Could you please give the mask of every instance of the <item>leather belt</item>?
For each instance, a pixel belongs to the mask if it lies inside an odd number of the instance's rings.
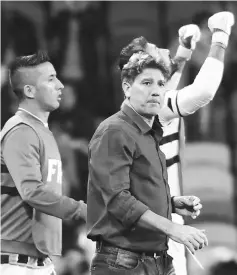
[[[154,257],[152,258],[158,259],[156,258],[163,256],[161,257],[166,257],[167,255],[167,250],[159,251],[145,251],[147,252],[141,251],[134,251],[127,249],[121,248],[113,245],[107,242],[103,241],[97,241],[96,244],[96,249],[99,250],[103,251],[103,248],[109,248],[127,251],[131,252],[138,255],[139,256]]]

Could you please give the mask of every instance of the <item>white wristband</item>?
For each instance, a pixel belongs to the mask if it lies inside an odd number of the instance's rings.
[[[187,60],[190,60],[192,54],[192,50],[190,49],[188,49],[184,47],[181,45],[180,44],[177,50],[176,56],[179,57],[183,58]]]
[[[215,31],[212,36],[212,43],[220,43],[224,45],[226,47],[228,46],[229,36],[228,34],[222,31]]]

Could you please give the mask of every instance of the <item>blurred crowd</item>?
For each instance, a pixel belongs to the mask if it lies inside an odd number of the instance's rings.
[[[159,47],[169,48],[173,56],[178,45],[178,29],[183,25],[193,23],[197,24],[201,28],[202,36],[193,55],[192,59],[186,67],[180,85],[182,87],[192,82],[200,67],[207,56],[210,44],[210,35],[207,25],[207,20],[210,15],[218,11],[227,10],[234,12],[237,19],[237,3],[225,1],[213,2],[164,2],[119,2],[97,1],[2,1],[1,9],[1,127],[6,121],[17,109],[17,101],[9,86],[8,77],[8,68],[15,56],[32,54],[39,49],[47,50],[60,80],[64,83],[63,97],[60,108],[52,113],[50,117],[50,127],[57,140],[62,158],[64,173],[64,193],[77,200],[86,200],[88,170],[87,165],[87,146],[98,124],[107,117],[118,111],[123,99],[117,62],[120,50],[134,38],[142,35]],[[229,151],[230,164],[229,168],[237,186],[237,86],[236,80],[237,62],[237,26],[235,25],[226,57],[224,77],[219,90],[213,102],[185,120],[186,126],[186,139],[188,143],[200,141],[225,144]],[[88,275],[89,263],[94,247],[92,243],[86,240],[85,225],[68,223],[63,226],[63,258],[57,265],[57,271],[59,275]],[[231,274],[231,268],[236,267],[236,261],[231,261],[216,266],[210,271],[212,275]],[[235,186],[235,206],[237,211],[237,190]],[[230,269],[227,273],[220,271]],[[237,218],[234,222],[237,225]]]

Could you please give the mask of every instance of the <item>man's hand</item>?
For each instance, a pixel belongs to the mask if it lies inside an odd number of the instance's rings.
[[[229,12],[219,12],[215,14],[208,19],[208,26],[212,33],[213,32],[217,30],[222,31],[229,35],[230,35],[231,31],[231,28],[234,24],[234,17],[233,13]]]
[[[212,39],[212,43],[221,43],[226,48],[228,44],[229,36],[231,32],[231,29],[234,24],[234,17],[233,13],[229,12],[218,12],[209,18],[208,22],[208,26],[210,30],[213,34]]]
[[[200,211],[202,207],[202,205],[199,198],[195,196],[176,196],[172,198],[172,201],[175,212],[176,213],[183,216],[190,216],[194,219],[198,216],[200,215]]]
[[[172,223],[172,225],[169,229],[169,231],[167,235],[173,240],[177,242],[185,245],[194,255],[195,251],[195,250],[202,249],[203,247],[208,245],[208,242],[207,237],[204,232],[206,231],[204,230],[200,230],[196,228],[190,226],[177,224],[176,223]]]
[[[192,52],[196,47],[196,43],[200,40],[201,34],[200,30],[198,26],[194,24],[190,24],[184,26],[179,29],[179,41],[180,45],[177,52],[176,57],[182,58],[186,60],[189,60],[191,57]]]
[[[188,49],[194,50],[196,46],[196,43],[200,40],[201,34],[200,30],[198,26],[194,24],[190,24],[184,26],[179,29],[179,44]]]

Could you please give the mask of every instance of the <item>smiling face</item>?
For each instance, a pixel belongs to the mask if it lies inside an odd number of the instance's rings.
[[[37,104],[41,109],[45,111],[50,112],[58,108],[60,104],[61,96],[62,92],[61,92],[64,87],[62,83],[59,80],[56,75],[56,72],[53,66],[50,62],[46,62],[37,66],[35,74],[36,78],[35,85],[35,90],[34,99],[37,103]]]
[[[138,74],[132,83],[126,82],[128,81],[123,81],[123,88],[125,95],[129,100],[133,108],[141,115],[147,118],[151,118],[156,115],[157,115],[163,103],[165,90],[164,86],[165,84],[165,80],[164,76],[160,70],[155,68],[146,68],[139,74]]]

